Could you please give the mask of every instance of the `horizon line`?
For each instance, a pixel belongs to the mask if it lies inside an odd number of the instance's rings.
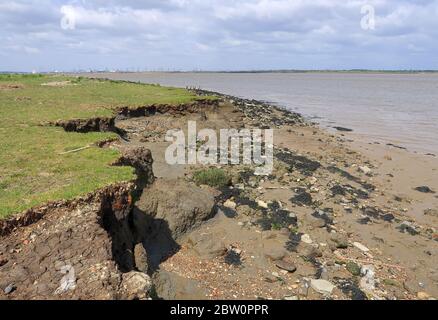
[[[75,74],[86,73],[319,73],[331,72],[346,73],[365,73],[369,72],[382,73],[434,73],[438,72],[438,69],[362,69],[358,68],[352,69],[268,69],[228,70],[172,70],[170,69],[164,70],[160,69],[149,70],[109,69],[87,69],[67,70],[60,71],[56,70],[50,71],[9,71],[5,70],[0,72],[0,74],[54,74],[71,73]]]

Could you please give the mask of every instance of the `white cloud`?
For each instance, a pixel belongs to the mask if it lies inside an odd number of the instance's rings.
[[[254,68],[323,68],[327,67],[348,68],[360,67],[391,68],[438,68],[438,18],[438,0],[312,0],[151,0],[147,1],[125,0],[26,0],[14,0],[0,3],[0,20],[3,24],[0,33],[0,51],[4,55],[18,47],[27,55],[40,53],[41,59],[30,60],[24,55],[10,54],[0,60],[0,69],[34,68],[33,62],[47,69],[98,68],[174,67],[183,69],[202,68],[220,69],[238,65]],[[361,30],[360,23],[362,16],[360,10],[364,4],[373,4],[377,13],[375,30]],[[61,19],[66,16],[74,20],[74,27],[62,28]]]

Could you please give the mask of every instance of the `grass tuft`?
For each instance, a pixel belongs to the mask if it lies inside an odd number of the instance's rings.
[[[224,170],[216,168],[211,168],[207,169],[201,170],[194,173],[194,178],[195,182],[199,185],[207,185],[212,187],[219,188],[224,187],[230,185],[231,181],[230,177],[227,174]]]

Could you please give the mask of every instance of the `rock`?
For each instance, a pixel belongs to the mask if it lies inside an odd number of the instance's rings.
[[[353,130],[348,128],[336,126],[337,127],[332,127],[335,129],[342,132],[352,132]]]
[[[365,166],[361,166],[357,169],[361,172],[367,175],[370,175],[372,171],[369,167]]]
[[[423,193],[435,193],[435,191],[434,191],[427,186],[418,186],[420,187],[416,187],[415,190]]]
[[[344,249],[348,248],[349,244],[348,239],[347,237],[342,235],[338,233],[332,235],[331,236],[330,240],[332,241],[331,246],[332,250],[333,248],[333,247],[337,249]]]
[[[147,273],[149,268],[148,263],[148,258],[147,253],[142,243],[135,245],[134,250],[134,255],[135,265],[138,271],[145,273]]]
[[[360,281],[360,288],[366,292],[371,293],[372,293],[375,288],[375,281],[374,277],[375,273],[375,269],[374,266],[370,265],[363,265],[361,269],[361,275],[363,276]]]
[[[4,293],[7,295],[11,293],[16,290],[16,288],[14,284],[10,284],[4,289]]]
[[[291,301],[298,301],[299,299],[299,297],[297,296],[286,296],[285,295],[284,300]]]
[[[321,250],[320,250],[313,245],[307,244],[303,242],[304,243],[300,243],[296,248],[297,253],[301,256],[308,257],[306,258],[312,259],[317,258],[322,256],[322,254]]]
[[[188,241],[189,244],[192,245],[192,249],[196,252],[197,255],[203,259],[210,259],[222,256],[228,251],[224,243],[220,240],[221,236],[214,234],[194,233],[189,236]]]
[[[425,292],[418,292],[417,294],[417,298],[421,300],[428,300],[432,297],[427,293]]]
[[[434,217],[438,217],[438,210],[436,209],[429,208],[429,209],[424,210],[424,215],[432,216]]]
[[[240,214],[248,216],[253,216],[255,211],[255,210],[250,207],[251,206],[246,205],[242,205],[238,207],[237,210]]]
[[[120,296],[121,300],[145,300],[150,298],[152,287],[152,282],[149,276],[144,273],[139,272],[135,272],[131,271],[133,272],[126,273],[122,275],[122,280],[120,288]]]
[[[157,293],[158,297],[167,300],[202,300],[206,299],[207,291],[198,281],[181,277],[175,273],[162,270],[155,274],[154,279],[155,288]]]
[[[330,295],[336,286],[334,285],[330,282],[326,280],[320,279],[313,279],[310,281],[310,285],[312,289],[321,294],[326,295]]]
[[[317,180],[317,178],[316,178],[312,176],[312,178],[311,176],[308,180],[310,185],[312,185],[316,184]]]
[[[236,209],[237,205],[235,202],[229,199],[224,203],[224,205],[225,207],[231,209]]]
[[[363,252],[365,252],[365,253],[370,251],[367,247],[362,244],[358,242],[353,242],[353,245],[357,248]]]
[[[312,244],[313,242],[309,235],[307,234],[303,234],[301,237],[301,241],[307,244]]]
[[[268,204],[265,202],[261,200],[257,201],[258,206],[266,209],[268,208]]]
[[[148,224],[143,222],[148,220],[154,220],[156,232],[166,233],[170,233],[173,239],[176,239],[188,231],[197,226],[214,215],[215,202],[212,194],[205,189],[200,188],[193,184],[180,179],[171,181],[161,180],[157,180],[150,188],[146,189],[137,204],[138,211],[134,220],[134,224],[137,229],[143,229],[138,231],[139,234],[143,234],[145,228],[151,228]]]
[[[409,280],[404,281],[403,285],[404,289],[405,289],[412,294],[414,294],[420,290],[421,290],[421,288],[418,281],[417,281],[413,279],[409,279]]]
[[[283,270],[285,270],[292,273],[296,271],[297,270],[297,266],[296,268],[295,264],[282,260],[278,260],[280,261],[276,261],[275,264],[277,267]]]
[[[323,219],[319,217],[316,217],[312,215],[306,215],[305,221],[306,219],[306,221],[311,227],[316,228],[324,228],[326,225],[326,221]]]
[[[403,221],[399,228],[402,232],[407,232],[412,235],[416,235],[420,233],[417,229],[411,222],[407,221]]]
[[[346,266],[347,269],[352,275],[357,276],[361,275],[361,270],[360,266],[353,262],[348,262]]]
[[[275,247],[267,248],[265,245],[264,252],[265,257],[269,258],[269,259],[274,261],[283,259],[287,254],[287,252],[285,248],[276,246]]]

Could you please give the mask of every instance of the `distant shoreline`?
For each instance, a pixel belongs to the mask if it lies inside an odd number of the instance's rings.
[[[173,74],[177,73],[186,74],[192,73],[193,74],[264,74],[268,73],[279,74],[292,74],[313,73],[358,74],[432,74],[438,73],[438,70],[383,70],[361,69],[339,70],[314,70],[287,69],[283,70],[219,70],[201,71],[197,70],[189,71],[183,71],[173,70],[161,71],[157,70],[153,71],[145,71],[109,70],[92,70],[62,71],[56,72],[58,71],[37,72],[40,74],[80,74],[103,73],[137,74],[146,73],[164,73]],[[7,71],[0,71],[0,74],[30,74],[33,72]]]

